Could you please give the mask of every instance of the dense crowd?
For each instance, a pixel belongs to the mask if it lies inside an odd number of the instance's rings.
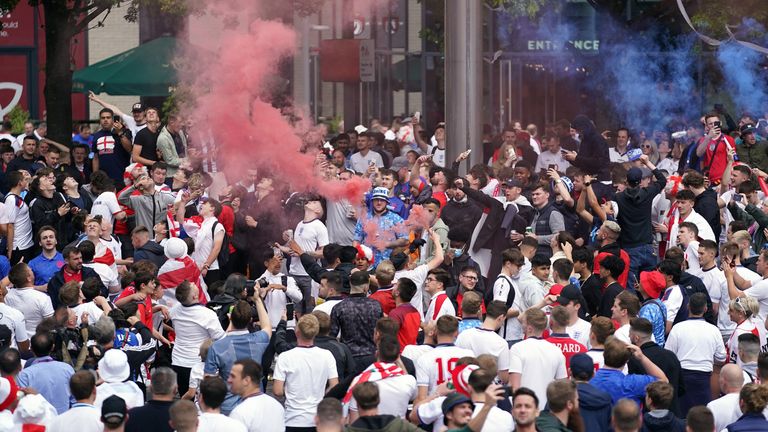
[[[0,430],[241,431],[667,431],[768,431],[768,344],[766,340],[768,312],[768,141],[767,120],[745,114],[736,122],[723,110],[653,130],[601,130],[584,115],[542,127],[515,122],[496,135],[486,129],[482,147],[447,160],[444,124],[427,133],[417,117],[371,122],[327,137],[327,143],[305,149],[314,153],[315,190],[291,190],[290,175],[264,166],[243,171],[228,169],[212,133],[190,125],[173,112],[161,123],[158,110],[136,103],[128,115],[91,94],[92,102],[102,105],[97,132],[82,124],[65,145],[46,138],[45,124],[28,124],[18,137],[0,129],[0,364]],[[326,185],[346,184],[357,177],[370,180],[371,188],[364,196],[322,196]]]

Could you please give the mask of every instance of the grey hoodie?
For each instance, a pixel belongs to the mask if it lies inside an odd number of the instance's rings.
[[[151,195],[141,194],[132,195],[136,190],[133,185],[121,191],[118,197],[118,201],[125,206],[129,207],[135,211],[136,226],[142,225],[148,228],[151,232],[155,224],[166,220],[167,207],[174,204],[175,198],[171,192],[156,192]]]

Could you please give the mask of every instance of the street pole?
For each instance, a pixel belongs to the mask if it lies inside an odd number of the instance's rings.
[[[343,88],[343,111],[344,129],[349,130],[362,122],[359,116],[360,92],[360,85],[358,81],[353,83],[344,83]],[[342,0],[342,39],[354,39],[354,0]]]
[[[468,162],[471,167],[471,161],[479,161],[482,156],[482,104],[483,100],[482,51],[482,24],[483,2],[479,0],[447,0],[445,4],[445,76],[446,143],[447,147],[446,162],[447,166],[462,152],[468,149],[473,151]]]

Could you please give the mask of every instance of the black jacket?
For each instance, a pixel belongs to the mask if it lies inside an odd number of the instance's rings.
[[[57,272],[56,272],[48,283],[47,293],[51,299],[52,305],[55,310],[60,305],[59,298],[59,294],[61,287],[65,284],[63,273],[65,270],[66,266],[64,266]],[[100,287],[101,295],[106,298],[108,297],[109,293],[107,289],[103,284],[99,275],[92,269],[84,266],[82,269],[82,280],[84,281],[91,278],[96,278]]]
[[[576,158],[571,164],[579,168],[587,174],[596,175],[600,181],[606,181],[610,180],[610,175],[609,168],[610,164],[609,147],[605,140],[596,129],[592,121],[587,117],[583,115],[578,115],[572,122],[572,127],[580,132],[581,140]]]
[[[143,246],[134,251],[134,262],[137,262],[141,260],[148,260],[155,264],[159,268],[166,262],[167,258],[164,253],[164,248],[152,240],[150,240]]]
[[[685,432],[686,428],[685,425],[685,421],[677,417],[670,410],[665,416],[661,417],[652,416],[650,413],[644,413],[641,432]]]
[[[619,238],[619,244],[625,249],[653,243],[653,228],[651,222],[651,208],[653,200],[664,188],[667,182],[662,172],[657,169],[653,171],[656,181],[644,188],[636,187],[629,187],[615,196],[619,209],[617,220],[622,229]]]
[[[333,271],[340,273],[342,284],[342,293],[349,294],[350,288],[349,278],[352,270],[355,267],[353,263],[340,263],[335,269],[331,270],[325,269],[317,263],[317,260],[308,253],[304,253],[300,257],[301,262],[306,272],[315,282],[319,283],[321,277],[324,273]]]
[[[721,232],[720,213],[720,209],[717,202],[718,198],[717,193],[713,190],[708,188],[696,197],[693,209],[705,219],[711,227],[714,233],[716,241],[719,241]]]
[[[464,202],[457,202],[453,200],[449,200],[445,206],[441,211],[440,216],[443,221],[450,229],[461,228],[466,229],[471,231],[478,223],[482,215],[482,209],[476,203],[471,200]]]
[[[61,231],[60,222],[62,219],[58,212],[58,207],[64,203],[61,199],[56,200],[57,194],[50,198],[46,198],[38,195],[29,204],[29,212],[32,225],[33,233],[35,237],[40,228],[47,225],[52,226],[57,229],[57,232]]]
[[[669,410],[676,415],[681,415],[679,403],[679,397],[685,393],[683,381],[681,377],[681,367],[680,362],[674,353],[660,346],[654,342],[646,342],[641,347],[643,354],[662,370],[667,377],[674,390],[674,395],[672,405]],[[642,364],[633,357],[628,363],[628,372],[631,374],[645,374],[646,372]]]

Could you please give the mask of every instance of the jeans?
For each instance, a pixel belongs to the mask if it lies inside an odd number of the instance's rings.
[[[648,244],[624,249],[630,257],[630,270],[639,282],[639,273],[642,271],[651,271],[657,266],[657,256],[652,244]]]
[[[302,314],[302,315],[311,313],[314,308],[314,300],[311,296],[312,290],[312,280],[310,276],[296,275],[290,275],[295,281],[302,294],[302,301],[296,305],[296,310]]]

